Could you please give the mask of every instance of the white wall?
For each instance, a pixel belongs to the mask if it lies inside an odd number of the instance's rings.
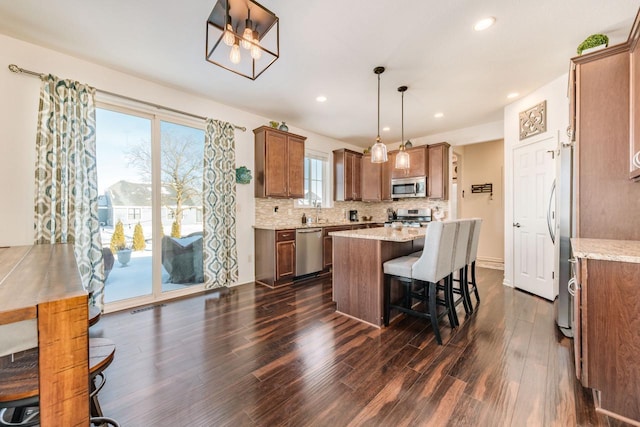
[[[90,85],[99,89],[158,104],[195,114],[231,122],[247,128],[247,132],[236,131],[236,165],[245,165],[253,170],[254,160],[254,137],[252,129],[268,124],[269,118],[261,117],[188,93],[111,69],[106,67],[8,37],[0,35],[0,111],[0,246],[13,245],[28,245],[33,243],[33,217],[35,144],[40,80],[34,77],[12,73],[6,67],[10,64],[38,72],[54,74],[62,78],[73,79]],[[239,268],[239,284],[254,281],[254,237],[253,228],[255,213],[253,185],[237,185],[237,229]],[[336,140],[305,131],[289,124],[290,131],[307,137],[307,148],[329,153],[338,148],[361,149]]]
[[[546,139],[550,137],[559,138],[559,142],[567,142],[566,131],[569,123],[568,82],[568,74],[564,74],[527,96],[505,107],[504,114],[504,156],[505,178],[505,227],[504,231],[505,253],[505,270],[504,285],[513,286],[514,280],[513,256],[513,150],[521,143],[519,139],[519,113],[545,100],[547,101],[547,131],[526,139],[522,143],[529,143]]]

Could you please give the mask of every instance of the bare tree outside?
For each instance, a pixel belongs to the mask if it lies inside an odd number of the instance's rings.
[[[162,198],[166,208],[173,214],[174,220],[180,228],[186,203],[198,199],[202,188],[203,146],[202,141],[198,141],[194,136],[186,134],[176,134],[175,132],[164,130],[161,135],[161,178],[162,186],[174,190],[168,194],[163,193]],[[151,144],[144,140],[131,147],[127,154],[128,165],[136,168],[146,182],[151,182],[152,173],[151,152]]]

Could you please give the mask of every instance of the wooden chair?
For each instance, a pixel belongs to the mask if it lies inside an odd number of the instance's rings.
[[[408,256],[401,257],[385,262],[383,266],[385,275],[384,286],[384,316],[383,321],[385,326],[389,325],[391,309],[395,309],[410,315],[430,319],[437,342],[442,344],[438,321],[441,316],[447,315],[452,328],[456,328],[456,320],[454,316],[453,293],[450,278],[452,262],[452,256],[457,226],[456,222],[436,222],[429,225],[425,238],[424,250],[419,258]],[[391,302],[391,283],[395,280],[402,283],[404,292],[401,304]],[[444,280],[444,296],[441,300],[437,298],[437,283]],[[424,303],[424,311],[418,311],[414,305],[414,299]],[[438,315],[437,305],[445,306],[444,310]]]

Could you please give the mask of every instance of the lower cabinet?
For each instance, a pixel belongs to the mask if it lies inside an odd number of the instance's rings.
[[[295,276],[296,255],[295,240],[295,229],[280,230],[261,229],[255,228],[255,268],[256,282],[272,287],[286,285],[292,283]]]
[[[332,264],[332,236],[329,235],[330,232],[349,230],[352,228],[350,225],[340,226],[323,227],[323,267],[325,270],[331,268]]]
[[[596,411],[614,418],[632,420],[634,425],[640,425],[640,343],[638,314],[640,310],[640,287],[637,282],[640,275],[640,263],[577,258],[576,285],[574,300],[574,345],[576,368],[576,374],[582,385],[593,389]]]

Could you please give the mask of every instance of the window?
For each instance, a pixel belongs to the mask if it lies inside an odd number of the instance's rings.
[[[329,164],[327,155],[324,153],[314,152],[306,149],[304,163],[304,192],[305,198],[296,200],[296,207],[329,207],[329,199],[330,201],[328,173]]]
[[[141,219],[141,208],[129,208],[128,211],[128,220],[131,221],[136,221]]]

